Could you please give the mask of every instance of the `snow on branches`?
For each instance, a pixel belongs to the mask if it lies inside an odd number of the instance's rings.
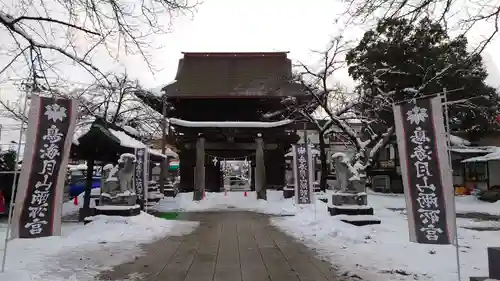
[[[49,94],[55,96],[66,98],[72,98],[78,101],[78,113],[77,120],[76,135],[86,131],[95,120],[99,118],[122,128],[130,134],[145,140],[159,137],[158,135],[161,131],[161,114],[151,108],[138,98],[136,96],[136,92],[143,90],[138,81],[131,80],[126,73],[124,74],[107,74],[106,77],[110,84],[106,85],[97,82],[84,88],[67,89],[61,88],[57,92],[54,88]],[[0,99],[0,105],[4,110],[4,116],[15,120],[27,122],[27,116],[28,112],[24,111],[24,105],[25,99],[29,104],[29,98],[25,95],[15,102]]]
[[[344,58],[346,53],[350,50],[350,44],[343,41],[343,37],[339,36],[333,39],[326,50],[322,52],[316,51],[315,53],[321,55],[320,67],[315,69],[304,64],[298,64],[299,70],[294,81],[301,84],[303,90],[308,98],[306,102],[299,102],[296,97],[287,97],[281,102],[288,108],[292,108],[304,119],[315,125],[320,135],[320,142],[323,137],[331,135],[340,130],[347,138],[349,145],[355,149],[354,157],[348,159],[346,155],[335,154],[335,157],[342,157],[342,161],[347,165],[352,176],[350,180],[359,180],[365,177],[366,170],[373,164],[379,150],[387,144],[394,132],[392,125],[381,132],[373,133],[367,136],[356,128],[361,124],[366,127],[370,127],[372,123],[377,122],[378,120],[366,117],[362,110],[360,92],[350,92],[344,87],[332,83],[333,77],[336,71],[346,66]],[[380,92],[380,107],[392,107],[392,100],[387,97],[387,93]],[[316,116],[323,116],[327,121],[320,125]]]
[[[155,47],[150,35],[161,34],[169,31],[170,21],[179,13],[193,12],[198,3],[194,1],[180,0],[165,0],[137,1],[133,5],[116,0],[101,1],[95,0],[43,0],[37,1],[19,0],[15,1],[2,2],[2,9],[0,13],[0,35],[2,39],[0,45],[3,52],[0,56],[0,61],[5,62],[0,68],[0,75],[8,76],[14,74],[18,76],[30,77],[45,84],[64,75],[66,71],[59,66],[68,67],[75,65],[83,69],[97,80],[101,80],[107,78],[101,71],[102,58],[111,58],[111,62],[118,59],[119,55],[129,55],[136,54],[141,56],[151,71],[153,67],[148,51]],[[95,55],[99,55],[99,59],[94,59]]]

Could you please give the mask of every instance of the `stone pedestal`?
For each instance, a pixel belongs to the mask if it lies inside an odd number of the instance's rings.
[[[340,206],[345,205],[367,205],[367,194],[365,193],[334,193],[332,196],[332,205]]]
[[[500,266],[499,268],[500,260],[500,247],[489,247],[487,251],[488,257],[488,261],[489,277],[470,277],[470,281],[500,280]]]
[[[283,188],[283,196],[285,199],[292,198],[295,194],[295,188],[292,186],[287,186]]]
[[[113,206],[114,205],[98,206],[96,208],[96,215],[118,216],[124,216],[124,217],[140,215],[141,209],[140,205],[135,204],[137,205],[127,206],[117,206],[119,205]]]
[[[148,184],[146,196],[147,196],[147,204],[149,207],[153,206],[159,202],[160,200],[164,198],[164,196],[160,191],[159,185],[154,181],[149,181]],[[167,193],[168,188],[173,190],[173,187],[170,185],[166,185],[164,189],[164,193]]]
[[[123,216],[134,216],[140,214],[141,210],[141,206],[137,203],[138,196],[134,194],[119,194],[115,197],[112,197],[103,192],[99,201],[99,205],[95,209],[95,215]]]
[[[328,205],[328,211],[331,216],[335,216],[342,215],[341,221],[352,224],[358,226],[368,225],[373,224],[380,224],[381,222],[379,219],[373,216],[374,212],[372,208],[367,205],[367,194],[363,192],[361,193],[336,193],[332,195],[331,204]]]
[[[91,217],[96,215],[96,209],[94,208],[89,208],[88,213],[88,214],[84,212],[83,208],[80,208],[79,211],[79,216],[78,220],[81,222],[85,222],[83,223],[85,224],[89,222],[86,222],[86,216]]]
[[[178,190],[172,185],[167,185],[165,189],[164,190],[164,196],[167,197],[171,197],[173,198],[177,196]]]
[[[118,206],[128,206],[135,205],[137,201],[137,195],[133,194],[119,194],[114,197],[107,195],[107,193],[102,193],[100,198],[99,201],[99,206],[109,205]]]

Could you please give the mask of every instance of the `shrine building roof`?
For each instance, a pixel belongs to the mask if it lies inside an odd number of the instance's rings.
[[[230,53],[224,52],[203,53],[185,52],[179,62],[175,82],[165,86],[163,89],[169,98],[190,97],[210,98],[233,97],[278,97],[303,94],[300,88],[290,82],[292,78],[292,62],[287,56],[288,52],[234,52]]]

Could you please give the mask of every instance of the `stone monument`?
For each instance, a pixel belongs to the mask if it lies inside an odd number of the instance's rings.
[[[104,215],[129,216],[138,215],[140,212],[140,206],[136,204],[137,200],[137,195],[135,194],[134,177],[136,159],[134,155],[126,153],[121,155],[118,161],[118,165],[114,166],[112,164],[108,164],[103,167],[101,177],[101,192],[99,204],[96,208],[96,213]]]

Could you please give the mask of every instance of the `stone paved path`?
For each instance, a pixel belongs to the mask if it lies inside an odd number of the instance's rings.
[[[335,277],[336,273],[328,264],[314,257],[314,253],[299,243],[270,225],[268,216],[247,212],[184,213],[182,219],[201,221],[199,228],[189,235],[178,237],[170,237],[145,246],[146,255],[137,259],[133,262],[121,265],[101,274],[97,279],[104,280],[176,281],[341,281],[346,280],[339,277]]]

